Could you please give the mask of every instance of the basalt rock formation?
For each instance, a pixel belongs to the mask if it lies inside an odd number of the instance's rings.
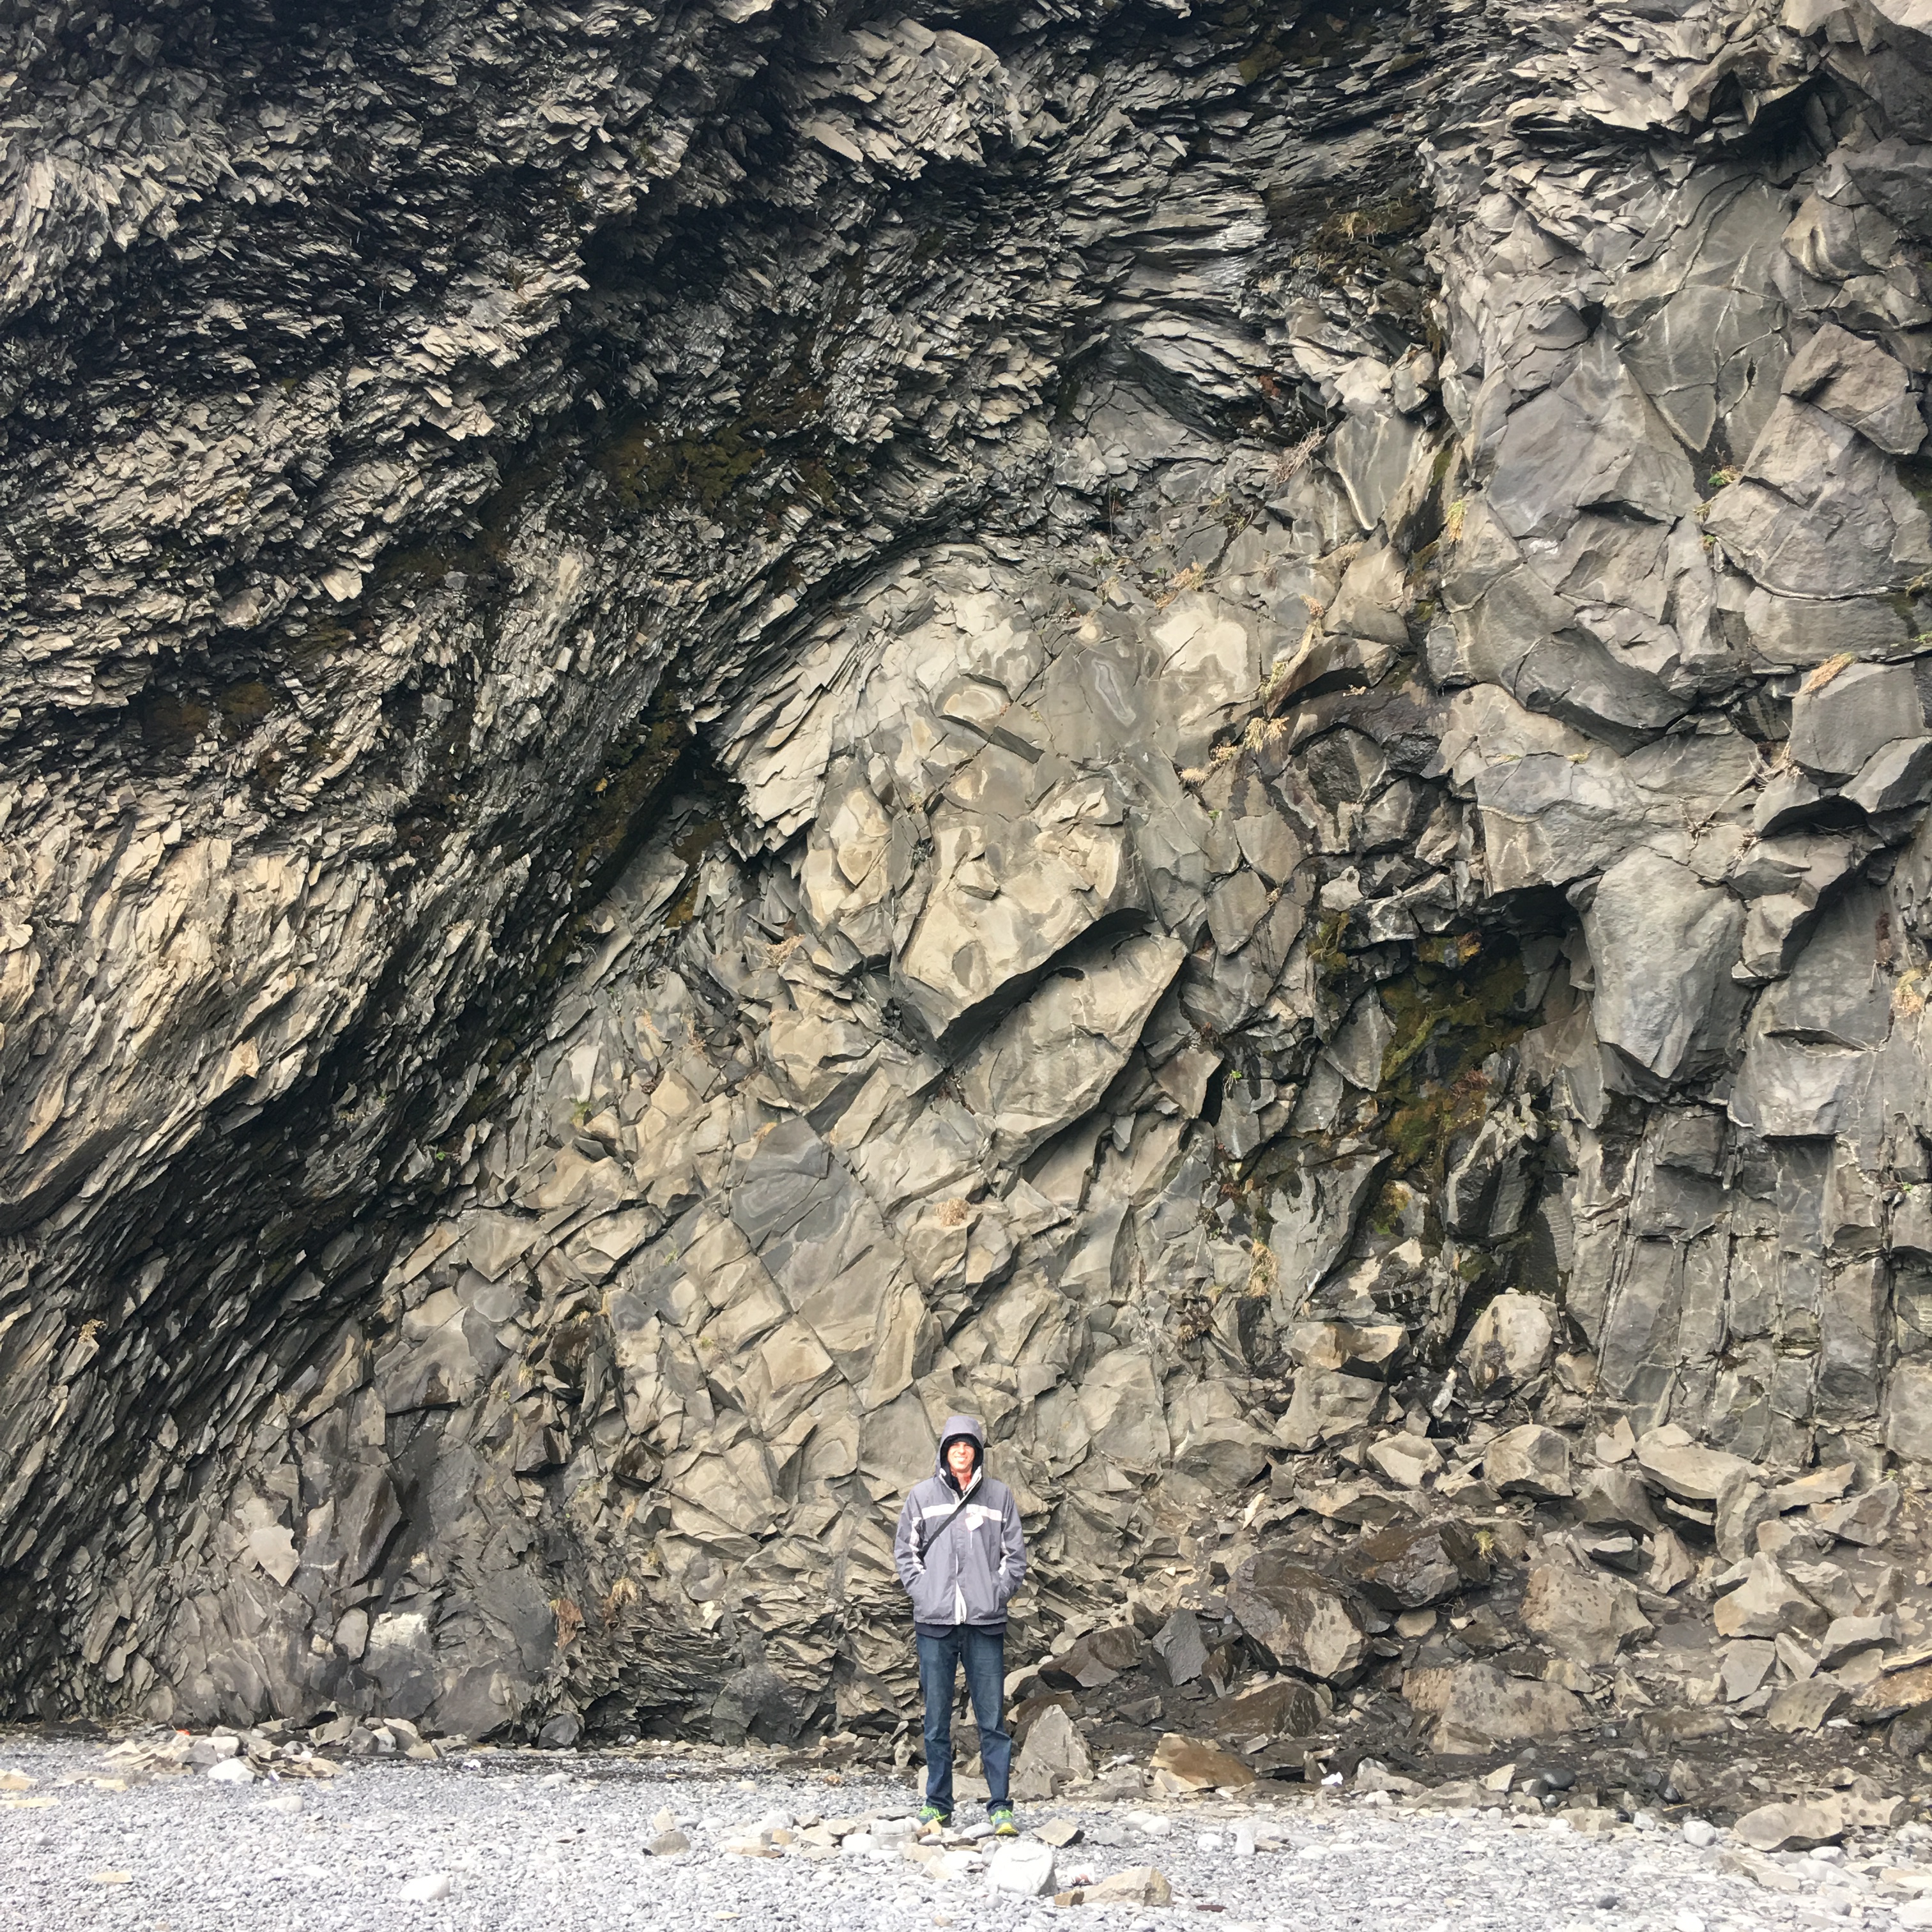
[[[874,14],[766,0],[302,8],[233,0],[101,12],[52,0],[7,33],[0,301],[0,1714],[299,1721],[385,1712],[443,1733],[894,1732],[912,1706],[890,1518],[948,1412],[982,1415],[1034,1550],[1016,1658],[1102,1626],[1202,1655],[1174,1684],[1269,1670],[1403,1697],[1440,1746],[1562,1729],[1640,1689],[1645,1633],[1677,1629],[1672,1687],[1752,1710],[1838,1664],[1874,1720],[1925,1704],[1865,1696],[1922,1598],[1918,1488],[1932,1450],[1931,539],[1922,396],[1932,356],[1932,20],[1908,0],[1494,0],[1400,5],[1078,0]],[[1504,1612],[1543,1638],[1537,1670],[1498,1666]],[[1267,1686],[1234,1724],[1306,1731]]]

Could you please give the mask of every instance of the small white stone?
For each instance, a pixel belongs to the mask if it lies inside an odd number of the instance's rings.
[[[1687,1910],[1678,1912],[1672,1922],[1676,1932],[1705,1932],[1705,1920],[1699,1915]]]
[[[1035,1840],[1015,1840],[1000,1844],[988,1860],[987,1882],[991,1891],[1023,1897],[1036,1897],[1052,1889],[1055,1858],[1052,1848]]]
[[[451,1874],[446,1870],[422,1875],[406,1880],[400,1888],[400,1895],[405,1902],[430,1903],[446,1899],[452,1894],[453,1882]]]
[[[1224,1842],[1222,1834],[1216,1832],[1203,1832],[1197,1834],[1196,1846],[1198,1850],[1204,1852],[1218,1852],[1222,1849]]]
[[[1682,1827],[1683,1835],[1688,1843],[1700,1848],[1706,1847],[1715,1842],[1719,1835],[1719,1828],[1708,1820],[1694,1817],[1685,1820]]]
[[[204,1774],[209,1780],[219,1783],[242,1784],[255,1782],[255,1774],[244,1759],[236,1757],[223,1759],[208,1768]]]

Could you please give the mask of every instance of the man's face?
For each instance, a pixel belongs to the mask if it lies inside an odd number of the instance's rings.
[[[969,1442],[962,1439],[956,1441],[949,1446],[946,1451],[946,1465],[956,1480],[963,1484],[970,1475],[976,1459],[975,1447]]]

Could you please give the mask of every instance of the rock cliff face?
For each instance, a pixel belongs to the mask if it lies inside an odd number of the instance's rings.
[[[1897,1604],[1901,1576],[1794,1582],[1789,1511],[1810,1508],[1810,1552],[1877,1543],[1932,1446],[1932,554],[1921,399],[1932,356],[1932,22],[1908,0],[1369,4],[1046,4],[872,16],[752,0],[641,7],[158,5],[140,20],[53,1],[8,27],[0,466],[0,1712],[239,1719],[385,1711],[444,1732],[892,1730],[911,1707],[890,1517],[949,1411],[983,1415],[1035,1551],[1016,1654],[1137,1604],[1152,1631],[1190,1586],[1244,1654],[1344,1687],[1372,1671],[1458,1736],[1522,1676],[1448,1679],[1390,1617],[1490,1581],[1518,1510],[1581,1523],[1522,1610],[1568,1660],[1545,1700],[1592,1696],[1643,1616],[1586,1570],[1606,1562],[1767,1655],[1773,1638]],[[1298,1504],[1306,1524],[1444,1517],[1422,1540],[1276,1548]]]

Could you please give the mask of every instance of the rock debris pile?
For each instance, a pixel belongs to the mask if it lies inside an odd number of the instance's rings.
[[[11,26],[0,493],[0,1710],[231,1727],[304,1749],[680,1735],[907,1757],[917,1724],[890,1519],[947,1412],[982,1415],[1035,1556],[1011,1637],[1030,1790],[1147,1762],[1164,1791],[1372,1773],[1396,1792],[1570,1740],[1607,1756],[1524,1796],[1584,1814],[1700,1802],[1738,1818],[1817,1787],[1756,1853],[1895,1819],[1932,1732],[1932,537],[1923,395],[1932,355],[1932,40],[1901,3],[1144,7],[833,18],[784,4],[515,10],[444,0],[305,26],[243,4],[132,25],[56,3]]]

